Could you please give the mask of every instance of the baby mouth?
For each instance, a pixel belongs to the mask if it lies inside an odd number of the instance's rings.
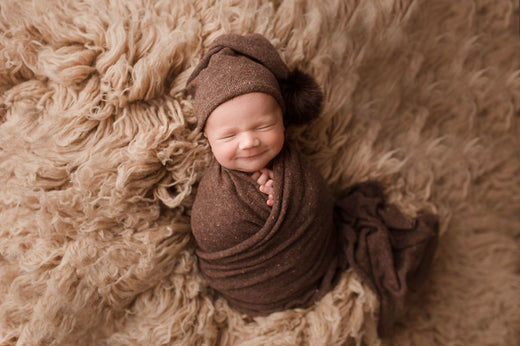
[[[240,158],[245,159],[252,159],[257,157],[263,155],[264,152],[259,152],[259,153],[244,155],[240,156]]]

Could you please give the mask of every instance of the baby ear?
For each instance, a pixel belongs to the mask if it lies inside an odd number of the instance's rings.
[[[285,110],[284,119],[289,124],[304,124],[309,122],[318,117],[322,107],[323,95],[319,86],[313,77],[297,69],[289,73],[287,79],[280,81],[280,85],[285,105]]]

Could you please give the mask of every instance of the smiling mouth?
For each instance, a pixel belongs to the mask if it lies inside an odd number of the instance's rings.
[[[260,156],[264,154],[264,152],[262,152],[252,155],[244,156],[240,156],[241,159],[252,159]]]

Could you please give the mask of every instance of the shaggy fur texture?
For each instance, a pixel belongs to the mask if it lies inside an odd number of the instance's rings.
[[[520,46],[516,1],[498,0],[453,1],[399,0],[264,1],[120,0],[51,1],[2,0],[0,8],[0,345],[157,345],[162,344],[287,345],[379,344],[375,331],[378,301],[349,270],[335,289],[311,309],[279,312],[264,318],[246,319],[209,291],[198,273],[188,221],[195,189],[211,155],[207,144],[196,128],[191,104],[183,88],[190,73],[212,39],[225,32],[260,32],[272,41],[291,68],[298,67],[314,75],[324,92],[323,114],[310,125],[291,129],[289,139],[307,154],[335,190],[369,179],[381,180],[390,199],[413,217],[421,208],[438,213],[441,219],[442,235],[431,278],[424,290],[411,297],[407,314],[400,321],[393,336],[382,343],[401,345],[520,345],[519,252],[520,224]]]

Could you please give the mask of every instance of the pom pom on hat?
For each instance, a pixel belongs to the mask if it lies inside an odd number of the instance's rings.
[[[285,105],[285,111],[284,118],[287,123],[301,125],[316,119],[321,111],[323,96],[321,89],[316,82],[313,77],[297,69],[295,69],[289,73],[287,78],[279,81]]]
[[[194,107],[199,129],[203,128],[207,118],[216,107],[232,98],[246,93],[257,92],[267,93],[274,97],[282,109],[285,124],[303,124],[318,117],[321,107],[323,97],[320,88],[313,78],[297,69],[290,71],[270,42],[260,34],[251,34],[243,36],[235,34],[226,34],[220,36],[214,41],[189,78],[187,84],[187,89],[194,99]]]

